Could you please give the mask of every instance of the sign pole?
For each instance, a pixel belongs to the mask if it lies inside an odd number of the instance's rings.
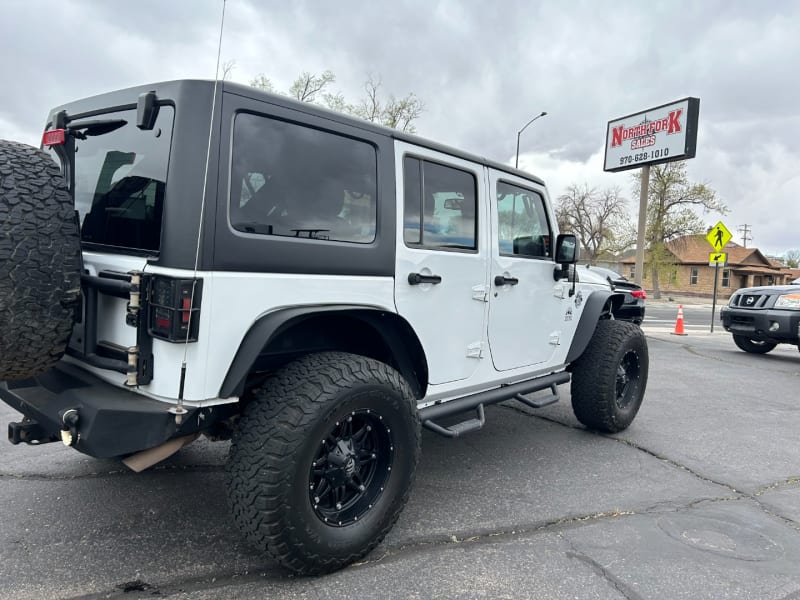
[[[711,320],[710,331],[712,334],[714,331],[714,320],[716,309],[716,302],[718,279],[719,264],[718,260],[715,264],[714,277],[713,293],[712,308]]]
[[[641,169],[641,180],[639,205],[638,228],[637,244],[634,271],[634,282],[641,285],[643,278],[645,246],[645,238],[647,218],[647,208],[649,188],[649,182],[650,164],[645,164]]]

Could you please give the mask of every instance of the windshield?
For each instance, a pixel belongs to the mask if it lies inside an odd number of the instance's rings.
[[[174,112],[171,106],[161,106],[153,130],[142,130],[136,127],[136,110],[104,114],[101,118],[120,120],[126,123],[108,132],[88,136],[85,140],[76,139],[75,164],[75,205],[80,217],[83,246],[101,250],[108,247],[150,254],[159,252],[161,225]]]

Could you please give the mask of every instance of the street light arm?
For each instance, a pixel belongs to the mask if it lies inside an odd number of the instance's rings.
[[[517,136],[516,158],[515,161],[515,168],[518,168],[519,152],[520,137],[522,132],[530,125],[536,120],[542,117],[547,115],[547,111],[542,111],[541,113],[533,118],[528,122],[518,131]]]
[[[518,135],[519,135],[530,125],[535,121],[540,118],[547,115],[548,114],[545,110],[538,115],[533,118],[528,122],[519,130]]]

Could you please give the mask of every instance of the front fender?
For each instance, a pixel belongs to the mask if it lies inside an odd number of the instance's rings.
[[[586,301],[586,305],[582,313],[565,361],[568,365],[578,359],[587,347],[596,328],[598,321],[602,318],[606,318],[624,302],[624,295],[607,290],[595,290]]]

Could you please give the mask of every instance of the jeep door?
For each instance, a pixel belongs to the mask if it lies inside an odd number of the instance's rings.
[[[555,237],[552,215],[548,214],[545,187],[533,182],[489,169],[489,194],[491,198],[492,241],[490,253],[489,344],[494,365],[499,372],[534,365],[544,365],[552,360],[556,348],[564,335],[564,326],[572,330],[572,312],[563,298],[567,294],[563,284],[554,280],[553,248]]]
[[[398,218],[395,284],[395,300],[398,313],[410,323],[420,339],[428,363],[430,384],[439,384],[466,379],[475,372],[484,353],[487,310],[486,298],[488,270],[487,210],[484,167],[441,153],[396,141],[396,157]]]

